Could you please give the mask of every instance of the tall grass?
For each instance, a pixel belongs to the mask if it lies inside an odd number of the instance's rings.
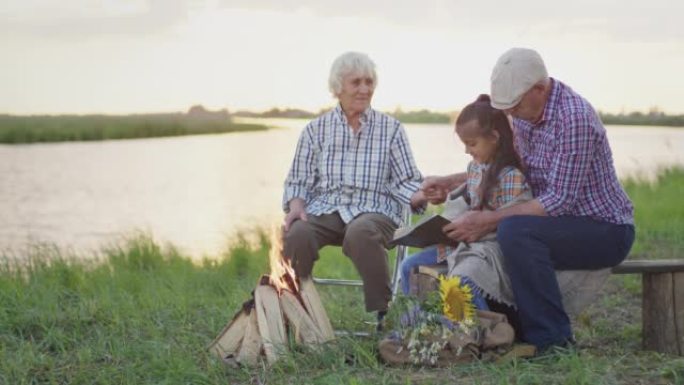
[[[99,115],[23,116],[0,115],[0,143],[8,143],[12,144],[23,143],[73,141],[89,141],[115,139],[158,137],[260,130],[265,130],[266,126],[255,124],[240,124],[234,123],[226,116],[219,114],[200,116],[196,116],[188,114],[173,113],[171,114],[152,114],[119,116]]]
[[[684,115],[667,115],[661,112],[645,113],[637,112],[614,114],[600,112],[600,117],[604,124],[627,125],[654,126],[665,126],[680,127],[684,126]]]
[[[634,204],[635,208],[635,220],[637,235],[635,243],[632,249],[631,257],[652,259],[661,258],[684,258],[684,205],[681,201],[684,197],[684,168],[671,168],[662,171],[654,182],[635,179],[631,179],[624,182],[624,187]]]
[[[35,248],[18,263],[7,258],[0,262],[0,384],[375,384],[615,384],[684,384],[684,359],[641,351],[640,342],[639,279],[613,275],[600,301],[590,307],[577,321],[575,327],[582,351],[525,361],[514,361],[504,364],[476,363],[439,369],[385,367],[377,358],[377,338],[343,338],[315,353],[299,346],[271,368],[228,368],[204,349],[251,294],[259,276],[267,271],[268,240],[263,234],[254,243],[238,237],[222,257],[193,262],[172,248],[163,248],[149,236],[133,236],[124,243],[107,248],[95,259],[78,259],[53,248]],[[683,231],[680,198],[684,184],[684,170],[669,170],[664,173],[655,185],[636,181],[625,183],[637,209],[637,241],[635,255],[684,257],[681,246]],[[364,313],[362,295],[357,288],[320,287],[319,291],[335,328],[372,331],[372,316]],[[325,248],[315,270],[318,276],[353,278],[357,276],[350,261],[335,248]]]

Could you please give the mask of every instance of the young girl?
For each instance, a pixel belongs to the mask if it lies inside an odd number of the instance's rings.
[[[461,112],[456,122],[455,132],[465,145],[466,151],[473,159],[467,167],[466,190],[465,198],[470,210],[494,210],[531,199],[531,193],[521,170],[521,162],[514,148],[512,131],[506,115],[501,111],[491,107],[489,95],[480,95],[476,101],[466,106]],[[500,250],[493,233],[478,241],[470,244],[462,243],[456,248],[439,245],[424,250],[407,258],[401,265],[401,277],[402,289],[406,295],[409,290],[408,277],[411,270],[418,265],[435,264],[448,260],[449,264],[449,276],[459,275],[472,289],[476,308],[484,310],[488,309],[485,297],[512,306],[513,300],[508,279],[503,270]],[[451,177],[440,177],[446,180]]]

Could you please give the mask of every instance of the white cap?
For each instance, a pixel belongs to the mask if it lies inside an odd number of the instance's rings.
[[[512,48],[504,53],[498,60],[492,71],[490,92],[491,98],[491,106],[497,109],[508,109],[517,105],[522,98],[522,96],[538,82],[548,77],[547,71],[544,63],[540,55],[534,50],[526,48]]]

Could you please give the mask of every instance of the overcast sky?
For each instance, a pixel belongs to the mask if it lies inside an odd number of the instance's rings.
[[[378,66],[379,85],[372,105],[380,109],[411,109],[456,110],[489,89],[489,74],[498,56],[513,45],[535,48],[543,55],[551,76],[561,79],[587,98],[598,109],[610,112],[645,110],[655,107],[670,113],[684,113],[684,0],[578,0],[561,2],[529,0],[507,1],[496,7],[492,1],[403,0],[387,1],[353,0],[338,1],[246,0],[3,0],[0,6],[0,56],[0,113],[28,114],[43,113],[117,113],[183,111],[195,104],[216,108],[263,110],[272,107],[291,107],[315,110],[335,103],[327,90],[327,76],[332,59],[348,50],[367,52]]]

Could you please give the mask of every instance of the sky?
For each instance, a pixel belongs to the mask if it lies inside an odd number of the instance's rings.
[[[109,114],[184,111],[198,103],[210,109],[242,109],[299,108],[315,111],[335,104],[326,82],[332,60],[349,50],[365,52],[375,61],[379,80],[372,106],[382,110],[425,108],[438,111],[456,111],[489,89],[489,76],[496,59],[510,47],[532,47],[541,53],[551,76],[568,84],[603,112],[647,111],[654,108],[667,113],[684,114],[684,0],[589,0],[557,1],[521,0],[504,2],[448,0],[301,0],[3,0],[0,6],[0,113],[20,114],[105,113]]]

